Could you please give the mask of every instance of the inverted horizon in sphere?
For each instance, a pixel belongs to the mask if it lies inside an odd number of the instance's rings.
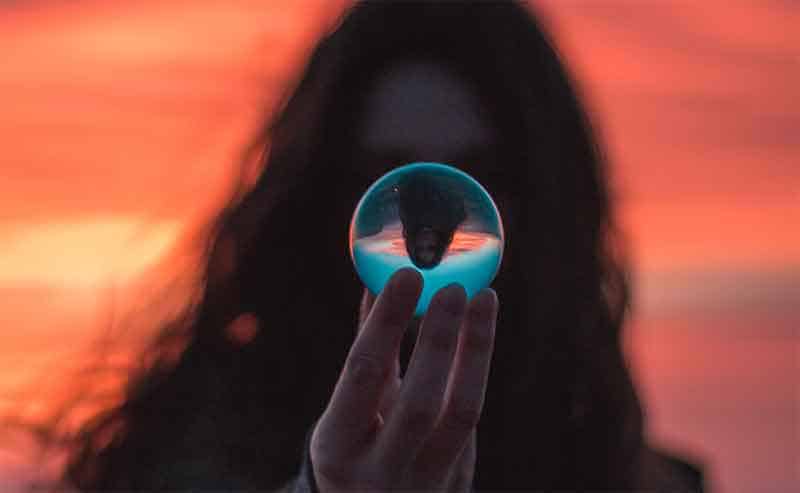
[[[351,220],[349,242],[351,256],[360,279],[372,293],[378,295],[394,272],[405,267],[415,268],[422,276],[424,285],[414,314],[422,316],[436,291],[454,282],[463,286],[469,298],[491,283],[499,268],[503,253],[504,235],[501,219],[495,204],[483,186],[461,170],[443,164],[426,162],[414,163],[396,168],[383,176],[370,186],[358,204]]]

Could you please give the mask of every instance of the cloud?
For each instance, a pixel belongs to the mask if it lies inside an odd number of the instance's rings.
[[[800,21],[800,9],[797,5],[717,2],[557,1],[548,0],[535,3],[547,12],[558,45],[563,49],[568,66],[574,71],[610,149],[620,181],[630,195],[641,199],[722,200],[792,198],[800,188],[800,169],[794,164],[800,161],[800,101],[795,94],[800,81],[800,58],[795,47],[800,43],[798,31],[792,27]]]
[[[637,277],[637,306],[643,316],[648,317],[668,316],[681,317],[702,315],[709,316],[765,315],[776,316],[791,314],[797,319],[796,311],[800,293],[800,264],[772,270],[751,270],[737,269],[715,270],[678,270],[659,272],[644,272]]]

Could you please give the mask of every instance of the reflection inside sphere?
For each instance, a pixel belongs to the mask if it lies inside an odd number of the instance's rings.
[[[424,313],[434,293],[454,281],[464,286],[469,298],[491,283],[499,268],[503,251],[504,233],[497,207],[485,189],[469,175],[453,167],[437,163],[413,163],[393,170],[376,181],[367,191],[358,203],[351,222],[349,243],[351,256],[359,276],[369,290],[377,295],[394,272],[403,267],[414,267],[424,278],[424,286],[416,311],[417,316]]]

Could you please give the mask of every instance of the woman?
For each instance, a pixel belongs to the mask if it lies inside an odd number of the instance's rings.
[[[317,487],[580,490],[701,489],[699,472],[650,449],[643,440],[643,413],[619,344],[630,301],[627,268],[617,242],[603,157],[574,88],[549,39],[528,10],[513,2],[369,2],[356,5],[315,49],[297,87],[260,135],[265,149],[263,173],[251,189],[235,199],[220,217],[209,253],[202,301],[183,321],[187,344],[175,365],[157,365],[131,383],[125,402],[89,426],[65,471],[64,479],[81,490],[146,489],[262,489]],[[441,161],[469,172],[493,194],[503,217],[508,240],[503,264],[494,285],[500,302],[489,377],[482,385],[480,424],[467,438],[442,481],[414,483],[413,475],[394,475],[379,467],[360,477],[342,462],[340,478],[325,476],[339,464],[326,447],[334,442],[326,425],[348,352],[369,330],[367,321],[357,339],[362,289],[347,253],[346,228],[357,200],[369,184],[393,166],[413,161]],[[406,286],[406,299],[396,293],[376,302],[367,295],[360,317],[406,303],[417,282],[406,272],[393,282]],[[244,314],[256,319],[260,329],[251,342],[239,343],[226,332]],[[418,326],[412,323],[402,342],[399,374],[412,370],[411,354]],[[490,330],[497,301],[490,293],[476,303],[483,303],[482,328]],[[468,308],[462,294],[450,289],[449,299],[462,321]],[[419,346],[427,332],[423,322]]]

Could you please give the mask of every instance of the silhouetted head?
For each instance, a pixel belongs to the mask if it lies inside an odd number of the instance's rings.
[[[464,199],[454,190],[448,188],[447,183],[429,174],[417,173],[404,178],[396,185],[399,214],[403,227],[403,235],[408,253],[413,263],[419,268],[428,269],[434,267],[440,263],[452,241],[457,228],[466,218],[466,210]]]
[[[357,4],[316,46],[296,85],[278,112],[268,120],[252,148],[263,149],[263,171],[256,184],[235,197],[221,215],[213,234],[200,303],[183,320],[187,346],[176,365],[156,366],[133,384],[125,402],[87,430],[87,440],[74,456],[66,476],[85,489],[180,487],[191,481],[180,474],[199,475],[208,486],[215,478],[237,478],[257,489],[277,488],[297,472],[305,434],[326,404],[356,330],[359,302],[363,289],[349,259],[346,228],[356,204],[368,185],[391,168],[413,161],[442,162],[462,169],[482,183],[496,200],[508,237],[504,260],[494,284],[501,300],[494,359],[477,444],[476,489],[624,489],[634,484],[642,438],[641,410],[621,352],[620,332],[628,305],[626,269],[615,243],[610,199],[602,154],[574,86],[548,37],[528,8],[514,1],[488,2],[367,2]],[[432,262],[440,255],[460,214],[456,207],[451,215],[407,227],[418,260]],[[261,329],[249,344],[231,342],[225,329],[243,313],[253,313]],[[425,195],[425,185],[412,188]]]

